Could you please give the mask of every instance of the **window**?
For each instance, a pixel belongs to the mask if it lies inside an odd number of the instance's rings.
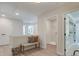
[[[34,25],[29,25],[28,28],[28,34],[32,35],[34,32]]]
[[[36,24],[24,24],[23,27],[23,35],[32,35],[38,30],[34,27],[36,27]]]

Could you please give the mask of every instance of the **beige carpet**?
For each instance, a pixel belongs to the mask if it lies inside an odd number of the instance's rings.
[[[56,46],[54,45],[47,45],[47,47],[48,48],[44,49],[39,48],[26,51],[25,50],[24,56],[57,56],[56,51]]]

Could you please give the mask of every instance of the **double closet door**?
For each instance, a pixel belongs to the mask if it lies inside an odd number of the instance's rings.
[[[76,26],[73,20],[69,15],[65,15],[64,19],[65,23],[65,29],[64,27],[65,30],[64,35],[65,39],[64,44],[65,42],[65,51],[64,49],[65,55],[72,55],[72,51],[71,50],[73,49],[72,46],[75,42],[75,34],[76,36],[75,32],[75,28]]]

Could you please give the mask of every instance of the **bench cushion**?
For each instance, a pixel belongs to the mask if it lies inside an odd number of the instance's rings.
[[[36,45],[34,44],[36,43],[28,43],[24,44],[21,45],[25,46]]]

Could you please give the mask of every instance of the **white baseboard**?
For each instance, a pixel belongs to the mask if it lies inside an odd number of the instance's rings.
[[[47,44],[56,45],[56,42],[50,42]]]
[[[65,55],[60,52],[57,52],[57,55],[62,56],[63,56]]]
[[[46,45],[40,45],[40,48],[46,49]]]

